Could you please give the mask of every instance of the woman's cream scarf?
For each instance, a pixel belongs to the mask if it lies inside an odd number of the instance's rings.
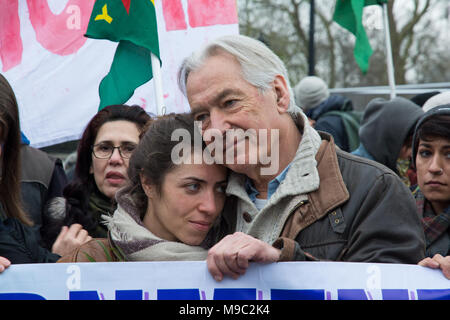
[[[179,242],[169,241],[159,238],[147,229],[143,224],[132,198],[128,195],[129,188],[123,188],[117,192],[116,197],[118,207],[112,216],[102,216],[109,230],[109,235],[112,242],[119,250],[123,254],[126,261],[168,261],[181,260],[188,261],[205,260],[207,255],[207,250],[199,246],[192,246]]]

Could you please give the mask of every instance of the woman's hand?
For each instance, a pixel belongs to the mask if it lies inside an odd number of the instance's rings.
[[[81,224],[72,224],[70,227],[64,226],[61,231],[52,247],[52,252],[57,254],[61,256],[67,255],[80,246],[89,241],[92,240],[92,237],[88,235],[88,232],[82,228]]]
[[[11,262],[7,259],[3,257],[0,256],[0,273],[2,272],[11,265]]]
[[[442,271],[444,276],[448,279],[450,279],[450,256],[443,257],[443,256],[439,254],[435,254],[432,258],[428,257],[420,261],[418,264],[422,266],[427,267],[434,269],[436,269],[440,268]]]

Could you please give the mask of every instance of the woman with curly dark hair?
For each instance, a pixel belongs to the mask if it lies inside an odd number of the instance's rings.
[[[151,118],[140,106],[112,105],[101,110],[91,119],[83,133],[78,145],[76,166],[73,180],[64,188],[63,197],[54,198],[49,202],[44,219],[48,220],[46,227],[42,229],[42,237],[47,246],[51,246],[62,226],[69,226],[75,223],[81,224],[92,237],[106,237],[107,231],[106,226],[100,223],[100,218],[102,214],[111,215],[116,208],[115,197],[116,192],[128,182],[127,170],[130,156],[139,142],[140,137]]]

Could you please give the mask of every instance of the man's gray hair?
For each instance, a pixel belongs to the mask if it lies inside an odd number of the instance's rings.
[[[186,83],[190,72],[198,70],[208,58],[218,55],[224,52],[228,53],[235,57],[241,66],[244,79],[257,88],[262,92],[270,88],[272,82],[277,75],[282,75],[286,81],[290,95],[290,103],[288,111],[292,113],[297,109],[292,89],[289,80],[286,68],[284,64],[278,56],[263,43],[259,41],[249,37],[241,35],[230,35],[220,37],[208,43],[201,49],[193,53],[182,62],[178,72],[178,83],[181,90],[186,97]]]

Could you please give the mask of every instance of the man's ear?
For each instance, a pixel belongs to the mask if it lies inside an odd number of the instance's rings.
[[[276,76],[273,82],[273,86],[275,91],[277,102],[277,108],[279,112],[279,113],[283,113],[287,112],[288,109],[290,104],[290,94],[289,92],[287,83],[285,78],[281,75],[276,75]]]

